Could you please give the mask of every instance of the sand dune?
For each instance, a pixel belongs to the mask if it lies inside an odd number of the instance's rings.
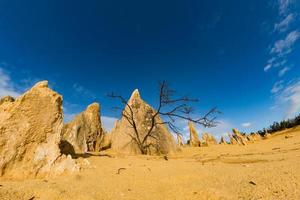
[[[147,199],[151,200],[176,199],[246,199],[300,199],[300,126],[293,129],[277,133],[270,139],[260,141],[246,146],[230,145],[219,145],[207,147],[186,147],[180,152],[167,158],[156,156],[127,156],[113,153],[109,151],[98,154],[91,154],[78,158],[78,162],[91,163],[78,173],[49,179],[35,179],[23,181],[0,180],[0,199],[71,199],[76,200],[99,199]]]

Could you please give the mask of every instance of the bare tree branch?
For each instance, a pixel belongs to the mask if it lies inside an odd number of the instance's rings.
[[[138,146],[142,154],[146,154],[150,152],[150,147],[158,148],[158,146],[150,142],[149,138],[156,140],[160,140],[155,133],[154,128],[158,126],[164,125],[168,126],[170,130],[177,134],[181,135],[180,130],[175,124],[177,119],[189,121],[196,123],[205,127],[212,127],[217,126],[216,118],[215,115],[220,113],[217,108],[213,108],[210,110],[202,117],[196,118],[190,116],[195,111],[191,103],[195,103],[199,101],[196,99],[192,99],[186,96],[175,98],[176,91],[169,88],[167,83],[168,82],[164,81],[159,84],[159,100],[157,108],[153,113],[151,113],[150,123],[145,134],[142,134],[141,130],[138,129],[137,124],[138,123],[133,110],[133,105],[129,105],[129,104],[121,95],[117,95],[113,93],[109,94],[108,96],[115,99],[119,99],[125,107],[122,113],[122,115],[126,120],[134,131],[134,135],[128,134],[132,139]],[[159,116],[165,117],[170,120],[166,122],[161,122]],[[115,107],[119,110],[121,107]]]

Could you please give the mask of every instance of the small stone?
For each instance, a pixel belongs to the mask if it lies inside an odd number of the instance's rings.
[[[257,185],[254,181],[250,181],[249,184],[256,185]]]

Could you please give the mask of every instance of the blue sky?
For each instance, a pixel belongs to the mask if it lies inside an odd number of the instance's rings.
[[[224,1],[171,0],[161,1],[105,1],[91,0],[86,2],[74,0],[49,0],[39,1],[5,0],[0,2],[0,96],[8,94],[15,96],[23,92],[39,80],[49,80],[51,87],[63,95],[65,115],[68,119],[85,109],[87,105],[95,101],[100,102],[104,124],[109,130],[118,114],[110,109],[117,103],[106,97],[107,93],[113,91],[128,97],[134,89],[138,88],[143,98],[152,105],[156,106],[157,88],[158,81],[167,80],[180,94],[188,94],[201,100],[197,106],[200,114],[216,105],[223,114],[219,116],[220,126],[209,131],[217,135],[227,132],[234,126],[244,131],[254,131],[269,125],[274,121],[293,116],[300,112],[300,41],[300,0],[264,0],[242,1],[238,0]],[[182,122],[182,128],[186,129],[186,124]]]

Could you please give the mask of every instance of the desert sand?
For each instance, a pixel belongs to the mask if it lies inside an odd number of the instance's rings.
[[[244,146],[234,145],[217,145],[206,147],[183,147],[180,152],[167,157],[155,156],[126,156],[108,151],[95,154],[87,154],[77,158],[77,162],[88,163],[86,167],[79,172],[71,174],[65,174],[58,177],[39,179],[30,179],[17,181],[6,179],[0,179],[0,199],[53,199],[57,200],[62,199],[82,200],[93,199],[101,199],[105,200],[114,199],[156,199],[174,199],[178,200],[187,199],[300,199],[300,126],[292,129],[276,133],[271,138]]]

